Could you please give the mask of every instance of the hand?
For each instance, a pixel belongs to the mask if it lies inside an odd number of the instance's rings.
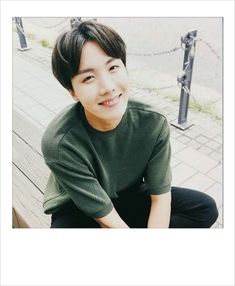
[[[101,227],[102,228],[129,228],[127,224],[124,222],[116,211],[114,207],[109,214],[101,218],[95,218],[95,219],[99,224]]]

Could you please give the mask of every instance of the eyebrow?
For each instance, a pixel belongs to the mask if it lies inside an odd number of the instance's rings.
[[[81,75],[81,74],[89,72],[92,72],[96,69],[92,68],[86,68],[88,69],[80,70],[78,71],[77,75]],[[107,65],[111,62],[117,59],[115,58],[111,58],[104,64]]]

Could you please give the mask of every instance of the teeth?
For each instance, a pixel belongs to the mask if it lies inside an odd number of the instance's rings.
[[[112,100],[106,101],[102,103],[103,105],[110,106],[116,104],[118,101],[118,97],[117,97]]]

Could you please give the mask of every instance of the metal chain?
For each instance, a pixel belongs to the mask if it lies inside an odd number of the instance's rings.
[[[170,85],[157,88],[149,87],[150,88],[146,87],[142,87],[138,85],[134,84],[131,85],[132,87],[146,90],[154,90],[158,91],[166,89],[178,87],[180,89],[182,88],[185,92],[192,96],[194,95],[191,93],[191,89],[190,91],[187,86],[182,85],[181,83],[176,83],[178,84],[174,84]]]
[[[61,25],[62,24],[66,22],[69,18],[67,17],[65,18],[61,21],[57,23],[52,25],[46,26],[36,23],[29,18],[23,18],[25,19],[29,22],[36,26],[43,28],[49,29],[54,28]]]
[[[189,91],[188,87],[184,86],[182,86],[182,87],[186,94],[187,92],[188,94],[193,100],[195,103],[197,100],[195,98],[194,94],[191,92],[191,88]]]
[[[154,90],[158,91],[166,89],[173,88],[178,86],[178,84],[174,84],[170,85],[157,88],[151,87],[144,87],[134,84],[132,84],[132,87],[145,90]]]
[[[163,86],[158,88],[154,88],[142,87],[138,85],[132,83],[132,87],[144,90],[154,90],[158,91],[171,88],[178,87],[181,89],[183,89],[185,93],[187,93],[194,98],[193,94],[192,94],[190,89],[181,82],[177,81],[179,82],[176,84],[172,84],[167,86]],[[176,51],[180,49],[184,49],[181,42],[181,46],[168,50],[159,52],[147,53],[127,53],[128,55],[135,56],[145,56],[143,57],[150,56],[157,56],[167,54],[169,54]],[[201,38],[194,38],[193,41],[199,41],[205,44],[217,58],[217,59],[221,61],[220,57],[210,43]],[[190,59],[190,57],[194,57],[195,49],[195,47],[193,43],[192,45],[193,51],[192,53],[192,48],[188,56],[188,60],[182,74],[185,73],[188,68]],[[60,25],[65,22],[68,18],[62,19],[64,20],[54,25],[48,26],[39,25],[34,23],[28,19],[26,18],[29,21],[35,25],[45,28],[52,28]],[[20,25],[15,21],[16,26],[25,37],[26,35],[24,31]]]
[[[169,50],[159,52],[145,53],[128,53],[130,52],[126,53],[131,56],[145,56],[143,57],[152,56],[157,56],[167,54],[178,51],[180,49],[185,49],[182,47],[182,42],[181,45],[181,46],[179,46]],[[220,62],[221,60],[221,58],[211,44],[205,40],[201,38],[195,38],[196,41],[204,43],[211,51],[216,57]],[[66,17],[61,21],[53,25],[47,26],[42,25],[34,23],[33,21],[28,18],[24,18],[33,24],[40,27],[44,28],[48,28],[48,29],[56,27],[62,24],[68,20],[70,18]],[[26,36],[26,35],[19,24],[15,21],[15,23],[17,27],[24,36]],[[189,54],[191,55],[189,56],[194,56],[194,53],[193,51],[193,55]],[[189,66],[186,66],[185,70],[187,70],[187,67]]]
[[[181,49],[181,46],[168,50],[159,52],[147,53],[129,53],[129,52],[126,54],[133,56],[145,56],[143,57],[152,56],[157,56],[167,54],[169,54],[178,50]]]
[[[181,46],[173,48],[173,49],[165,51],[154,53],[143,54],[131,53],[127,53],[128,55],[141,56],[156,56],[165,54],[177,51],[177,50],[181,49],[185,50],[184,49],[181,43]],[[142,89],[151,90],[155,90],[159,91],[161,90],[168,89],[176,87],[182,88],[179,86],[179,82],[176,84],[174,84],[157,88],[149,88],[143,87],[136,85],[134,85],[134,87]],[[193,53],[191,49],[190,52],[188,56],[188,60],[184,69],[183,72],[186,72],[189,66],[189,64],[190,58],[194,57],[195,47],[193,43],[192,45],[193,49]],[[182,87],[186,93],[190,94],[190,91],[187,87],[182,85],[182,83],[181,82]],[[194,38],[193,41],[195,40]]]
[[[182,89],[186,92],[184,93],[189,93],[187,94],[191,95],[191,92],[187,86],[181,84]]]
[[[212,46],[210,43],[205,40],[201,38],[197,39],[197,41],[204,43],[211,51],[216,57],[220,62],[221,60],[221,58],[216,51]]]
[[[73,17],[75,18],[70,18],[70,25],[72,29],[76,27],[77,28],[82,22],[81,17]]]
[[[163,86],[156,89],[158,90],[162,90],[176,87],[179,85],[176,84],[171,84],[173,85]]]

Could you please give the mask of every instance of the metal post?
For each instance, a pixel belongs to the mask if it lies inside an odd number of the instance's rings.
[[[71,29],[75,28],[76,27],[82,22],[81,17],[74,17],[76,18],[71,18],[70,21]]]
[[[188,32],[185,37],[181,37],[181,45],[184,44],[185,46],[184,50],[185,50],[183,65],[183,72],[179,75],[177,79],[178,81],[181,85],[180,104],[179,108],[178,121],[175,123],[170,123],[174,126],[182,130],[184,130],[188,128],[194,124],[187,122],[188,107],[189,101],[190,92],[192,76],[194,58],[196,41],[195,39],[197,35],[197,30],[193,30],[195,31]]]
[[[20,45],[20,47],[18,49],[21,51],[25,51],[30,49],[27,45],[25,34],[23,26],[22,19],[21,17],[15,17],[15,22],[16,26],[19,39]]]

